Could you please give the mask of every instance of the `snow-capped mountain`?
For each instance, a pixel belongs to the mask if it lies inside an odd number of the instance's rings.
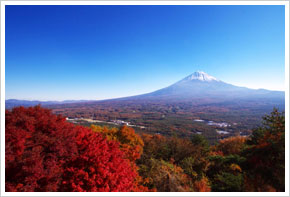
[[[180,82],[184,82],[192,80],[208,81],[221,81],[215,78],[216,77],[211,76],[206,73],[202,71],[197,71],[181,80]]]
[[[143,99],[149,99],[153,100],[157,99],[168,100],[180,100],[178,101],[187,100],[205,99],[218,100],[222,100],[245,99],[267,99],[274,100],[272,99],[285,100],[285,93],[281,91],[273,91],[262,89],[251,89],[244,87],[239,87],[222,81],[202,71],[197,71],[181,80],[165,88],[150,93],[126,98]]]
[[[173,84],[169,86],[155,91],[150,93],[128,97],[119,98],[115,99],[109,99],[105,101],[129,101],[133,103],[138,100],[142,102],[152,101],[173,102],[189,102],[187,101],[207,104],[214,103],[231,102],[240,103],[240,101],[245,101],[255,103],[257,104],[262,103],[275,106],[276,105],[285,104],[285,92],[281,91],[273,91],[262,89],[251,89],[244,87],[239,87],[222,81],[202,71],[197,71],[192,74]],[[6,107],[8,108],[21,105],[28,106],[39,104],[46,105],[60,104],[69,103],[77,103],[100,102],[98,101],[72,101],[61,103],[46,102],[34,101],[28,101],[6,100]]]

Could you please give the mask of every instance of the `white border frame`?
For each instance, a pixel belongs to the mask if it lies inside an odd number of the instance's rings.
[[[152,196],[217,196],[289,196],[289,121],[289,2],[287,1],[7,1],[1,1],[1,126],[1,192],[1,196]],[[285,107],[286,131],[285,136],[286,140],[285,147],[285,192],[274,192],[276,193],[268,192],[156,192],[152,193],[146,192],[90,192],[86,193],[82,192],[81,193],[77,192],[5,192],[5,134],[5,117],[4,119],[5,111],[5,37],[5,5],[285,5],[285,89]]]

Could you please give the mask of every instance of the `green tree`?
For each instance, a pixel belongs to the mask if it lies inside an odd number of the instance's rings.
[[[263,119],[263,125],[260,127],[254,130],[250,138],[246,142],[247,146],[242,155],[247,158],[247,159],[243,166],[246,172],[246,181],[245,186],[246,190],[251,191],[285,191],[285,117],[284,112],[279,112],[275,107],[270,115],[266,115]]]
[[[209,146],[207,140],[201,135],[196,134],[191,137],[192,150],[191,154],[186,157],[181,161],[180,166],[184,169],[185,173],[189,175],[194,181],[198,181],[202,179],[204,177],[209,164],[208,155],[209,157]]]
[[[243,173],[241,168],[241,164],[245,159],[241,155],[244,145],[246,138],[238,136],[237,137],[233,137],[221,140],[216,145],[211,147],[210,158],[209,156],[210,164],[207,174],[211,181],[212,191],[229,192],[239,192],[243,190]]]
[[[239,155],[234,154],[236,155],[230,155],[226,156],[216,155],[212,156],[209,158],[210,162],[210,164],[209,168],[207,172],[207,176],[210,178],[212,191],[219,192],[241,192],[243,187],[243,178],[242,169],[241,169],[239,164],[243,162],[244,158],[239,156]]]

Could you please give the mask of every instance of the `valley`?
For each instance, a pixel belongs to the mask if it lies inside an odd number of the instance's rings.
[[[168,103],[153,101],[145,103],[145,101],[136,101],[132,103],[128,101],[104,101],[102,102],[95,102],[79,104],[72,104],[48,106],[56,114],[60,114],[72,118],[81,118],[85,119],[98,120],[98,122],[81,121],[80,124],[89,126],[91,124],[110,127],[115,127],[119,124],[112,124],[114,120],[119,120],[130,123],[130,125],[137,125],[141,127],[133,127],[137,133],[148,133],[150,134],[159,133],[166,136],[171,136],[175,135],[181,137],[189,137],[195,134],[202,134],[212,143],[220,139],[232,136],[241,135],[249,135],[252,129],[260,125],[261,123],[261,117],[273,110],[273,106],[263,105],[262,104],[249,107],[250,103],[247,104],[248,108],[242,107],[238,108],[237,105],[218,106],[198,105],[195,102],[191,103]],[[229,132],[227,133],[217,133],[220,130]],[[281,107],[282,109],[283,105],[275,107]],[[195,120],[205,120],[203,121],[197,121]],[[246,103],[243,104],[245,107]]]

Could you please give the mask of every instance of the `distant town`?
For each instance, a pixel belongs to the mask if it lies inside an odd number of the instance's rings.
[[[69,122],[76,124],[78,124],[82,122],[91,123],[103,123],[107,124],[116,125],[122,126],[123,125],[131,127],[135,127],[142,129],[146,129],[146,127],[145,126],[135,125],[127,121],[117,119],[113,120],[107,121],[98,120],[94,118],[85,118],[81,117],[81,118],[68,117],[65,119]],[[206,124],[212,126],[223,128],[228,128],[232,125],[226,122],[218,122],[210,121],[199,119],[195,119],[194,122],[201,122]],[[229,135],[231,133],[228,131],[224,130],[216,129],[216,133],[225,135]],[[242,134],[244,133],[240,132],[240,136],[249,136],[246,134]],[[196,132],[196,134],[202,134],[202,132]],[[233,123],[233,125],[237,125],[237,123]],[[158,132],[157,134],[159,134]]]
[[[209,121],[200,119],[196,119],[193,121],[198,122],[206,123],[207,125],[214,126],[224,128],[232,127],[230,126],[232,125],[226,122],[219,122]],[[231,133],[225,130],[217,130],[215,131],[219,134],[222,134],[227,135]],[[240,136],[248,136],[247,134],[243,134],[243,132],[240,132]],[[202,132],[197,132],[197,134],[202,134]],[[233,123],[233,125],[237,125],[237,123]]]
[[[121,120],[117,120],[103,121],[92,118],[79,118],[67,117],[66,120],[72,123],[78,124],[81,120],[82,121],[90,123],[105,123],[115,125],[125,125],[131,127],[137,127],[141,129],[145,129],[147,127],[143,126],[142,126],[130,124],[130,122],[128,122]]]

